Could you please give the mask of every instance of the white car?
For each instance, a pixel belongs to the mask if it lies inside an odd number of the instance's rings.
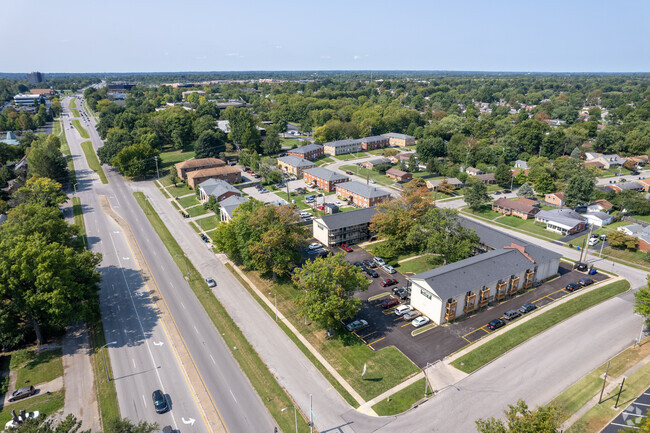
[[[217,286],[217,285],[216,281],[212,278],[211,277],[207,277],[205,280],[208,286],[208,287],[212,288]]]
[[[413,307],[409,305],[400,305],[394,310],[396,315],[400,316],[413,310]]]
[[[387,273],[392,274],[396,273],[395,269],[392,266],[385,264],[381,266]]]
[[[366,320],[360,319],[362,320],[357,320],[350,323],[351,324],[346,325],[346,329],[351,332],[358,330],[367,326],[368,326],[368,322]]]
[[[416,318],[410,323],[417,328],[422,326],[426,324],[430,321],[428,317],[424,316],[420,316]]]
[[[600,242],[599,238],[595,237],[589,240],[588,243],[591,246],[593,246],[599,243]]]
[[[322,243],[317,242],[315,243],[311,243],[308,245],[308,249],[312,250],[317,249],[323,247]]]
[[[380,266],[384,266],[385,264],[385,262],[379,257],[374,257],[373,260]]]

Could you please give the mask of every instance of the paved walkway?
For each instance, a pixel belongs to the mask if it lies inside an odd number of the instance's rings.
[[[37,391],[36,396],[54,392],[61,390],[63,387],[63,377],[61,376],[51,381],[34,385],[34,386]],[[16,372],[11,371],[10,376],[10,382],[7,394],[4,396],[3,407],[10,404],[14,404],[16,402],[9,402],[8,400],[10,395],[16,388]],[[20,402],[24,402],[26,400],[19,400]],[[28,400],[29,398],[25,399]]]
[[[83,324],[76,324],[68,327],[62,342],[64,376],[63,380],[66,390],[65,395],[64,414],[73,414],[82,423],[82,430],[101,431],[96,391],[92,366],[90,358],[90,346],[87,327]]]

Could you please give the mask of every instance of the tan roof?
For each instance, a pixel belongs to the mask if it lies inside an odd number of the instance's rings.
[[[526,213],[532,213],[540,210],[540,209],[524,202],[520,201],[516,201],[505,198],[498,198],[492,205],[507,209],[512,209],[520,211]]]
[[[48,95],[53,93],[53,90],[51,89],[31,89],[30,92],[31,94],[38,95]]]
[[[585,161],[584,164],[586,166],[591,166],[601,168],[605,167],[604,166],[604,164],[602,162],[598,161],[593,161]]]
[[[601,206],[604,209],[609,211],[610,210],[613,208],[613,204],[607,200],[603,199],[600,199],[595,201],[591,204],[597,204]]]
[[[226,165],[223,160],[216,158],[203,158],[201,159],[192,159],[181,162],[176,164],[175,166],[182,169],[185,168],[190,168],[208,166],[212,165],[217,167]]]
[[[564,200],[564,192],[558,192],[554,193],[546,194],[549,196],[554,196],[560,199],[560,200]]]
[[[402,177],[408,173],[406,172],[398,169],[392,168],[386,171],[387,176],[389,174],[396,176]]]
[[[536,200],[528,199],[524,197],[519,197],[516,201],[521,202],[519,203],[523,203],[533,206],[538,203],[537,202]]]
[[[221,167],[217,167],[202,169],[194,171],[187,173],[188,178],[204,177],[224,175],[235,173],[240,173],[240,170],[235,167],[227,166],[223,166]]]

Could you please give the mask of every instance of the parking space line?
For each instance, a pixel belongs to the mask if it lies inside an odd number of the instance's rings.
[[[384,339],[386,337],[382,337],[378,339],[371,342],[372,343],[367,343],[368,346],[371,346],[376,343]]]
[[[410,325],[411,323],[412,322],[408,321],[403,325],[400,327],[404,327]]]
[[[365,339],[371,335],[375,334],[378,331],[374,331],[370,333],[362,336],[357,335],[360,339],[364,340],[365,343]]]

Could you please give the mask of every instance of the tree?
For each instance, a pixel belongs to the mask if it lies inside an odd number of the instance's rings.
[[[568,207],[572,207],[584,204],[589,204],[593,198],[595,185],[594,179],[588,176],[577,174],[571,177],[567,185],[565,195],[565,202]]]
[[[407,167],[409,172],[418,172],[419,170],[417,161],[414,153],[411,153],[409,157],[408,163]]]
[[[146,144],[134,144],[123,149],[115,156],[111,162],[112,165],[125,176],[136,178],[143,178],[156,173],[156,159],[160,153],[159,151]]]
[[[550,174],[544,173],[538,177],[535,183],[535,190],[542,194],[546,194],[554,192],[556,190],[556,186]]]
[[[61,189],[61,184],[48,178],[40,177],[32,177],[26,181],[26,184],[15,192],[12,197],[12,205],[15,206],[22,203],[35,203],[44,206],[56,206],[67,201],[67,197]]]
[[[217,158],[221,152],[225,152],[226,147],[222,131],[219,135],[216,131],[208,130],[201,133],[195,145],[195,157],[198,159],[212,157]]]
[[[149,423],[145,421],[139,421],[136,425],[130,420],[126,418],[118,419],[120,418],[112,418],[105,422],[105,426],[104,433],[152,433],[160,430],[157,423]]]
[[[508,405],[508,410],[504,411],[506,420],[497,419],[493,417],[487,420],[480,419],[476,421],[477,430],[481,433],[560,433],[559,427],[563,420],[563,415],[560,409],[552,405],[543,406],[531,411],[523,400],[519,400],[516,405]]]
[[[416,150],[419,158],[423,161],[428,161],[434,158],[446,156],[446,146],[443,139],[439,137],[431,137],[419,140],[416,146]]]
[[[535,199],[536,196],[534,191],[530,183],[526,182],[519,188],[517,192],[517,196],[522,197],[529,199]]]
[[[613,231],[607,235],[607,240],[609,244],[612,248],[621,249],[627,248],[628,249],[636,249],[638,241],[637,237],[627,235],[624,233],[617,231]]]
[[[497,168],[494,174],[495,176],[495,181],[501,186],[505,188],[510,186],[513,180],[513,176],[510,167],[505,164],[500,164]]]
[[[229,107],[222,112],[222,116],[229,121],[230,135],[234,143],[246,149],[249,149],[259,153],[260,136],[251,112],[245,108]]]
[[[275,133],[272,134],[269,132],[262,142],[262,150],[265,155],[274,155],[279,153],[282,149],[280,140],[279,136]]]
[[[481,209],[484,205],[488,203],[490,199],[487,190],[487,186],[478,180],[472,180],[469,185],[466,189],[464,196],[464,202],[468,205],[470,209],[475,211]]]
[[[301,314],[313,321],[323,328],[333,328],[342,326],[340,321],[354,317],[361,307],[361,301],[353,297],[356,291],[366,291],[370,283],[361,273],[360,268],[351,265],[344,259],[342,253],[307,261],[302,268],[297,268],[292,277],[294,284],[302,293],[298,301]]]
[[[577,147],[576,147],[571,151],[570,158],[575,159],[581,159],[582,155],[579,148]]]
[[[51,179],[62,183],[66,182],[68,178],[67,160],[62,154],[60,148],[61,147],[59,139],[53,135],[49,135],[45,137],[40,136],[32,142],[27,154],[28,171],[31,176],[38,176]]]
[[[97,150],[97,154],[102,164],[110,164],[114,157],[123,149],[133,144],[131,136],[128,132],[118,128],[111,128],[107,134],[105,144]]]

